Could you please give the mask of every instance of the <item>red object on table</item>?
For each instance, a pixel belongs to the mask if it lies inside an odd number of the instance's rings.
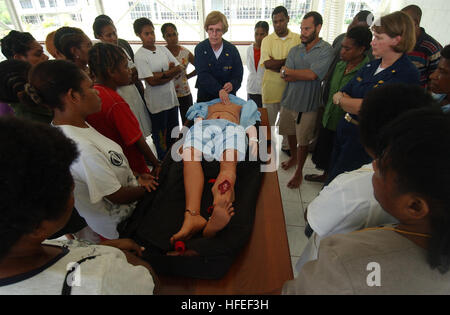
[[[186,249],[185,243],[182,241],[178,241],[176,242],[175,243],[175,249],[176,251],[182,253],[180,254],[184,254],[184,253]]]

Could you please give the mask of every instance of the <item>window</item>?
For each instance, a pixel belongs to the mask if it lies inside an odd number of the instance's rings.
[[[40,6],[41,8],[45,8],[46,6],[45,0],[39,0]]]
[[[65,5],[68,6],[73,6],[77,5],[77,0],[65,0]]]
[[[363,10],[367,10],[371,12],[376,15],[381,4],[382,0],[347,0],[345,4],[345,9],[344,18],[342,30],[344,32],[352,21],[355,15],[359,12]]]
[[[70,15],[72,20],[78,22],[83,22],[83,19],[81,14],[72,14]]]
[[[22,21],[26,24],[31,24],[36,25],[41,23],[43,15],[25,15],[23,16],[22,17]]]
[[[57,1],[55,0],[49,0],[49,7],[57,7]]]
[[[33,8],[32,1],[30,0],[20,0],[20,4],[22,8],[22,9],[26,9]]]
[[[135,1],[128,1],[128,5],[132,9],[130,13],[132,20],[142,17],[146,17],[157,23],[160,21],[174,20],[180,18],[184,20],[198,21],[199,17],[195,0],[182,1],[178,0],[167,0],[163,2],[155,0],[142,0],[138,1],[134,0]]]

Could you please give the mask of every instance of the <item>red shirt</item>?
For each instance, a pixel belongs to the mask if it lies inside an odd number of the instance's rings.
[[[139,150],[136,143],[143,135],[138,122],[135,116],[129,106],[117,92],[103,85],[95,84],[94,87],[97,90],[102,101],[102,108],[100,112],[90,115],[85,120],[100,133],[120,145],[126,157],[133,172],[140,174],[150,172],[145,160],[144,156]]]
[[[257,72],[258,68],[261,55],[261,49],[256,49],[258,48],[253,47],[254,55],[255,69]]]

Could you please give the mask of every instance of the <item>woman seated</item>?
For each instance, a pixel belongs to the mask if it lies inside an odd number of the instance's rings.
[[[50,126],[10,117],[0,119],[0,143],[2,150],[0,157],[0,194],[2,202],[0,208],[0,295],[81,294],[153,294],[157,280],[152,277],[150,266],[133,253],[140,255],[143,249],[130,240],[122,240],[108,241],[103,244],[117,247],[91,245],[84,243],[45,240],[65,226],[71,215],[74,203],[74,181],[70,172],[70,165],[79,157],[76,145],[59,130]],[[81,267],[68,272],[68,268],[74,264]]]
[[[236,170],[237,162],[245,160],[246,148],[246,134],[248,135],[251,154],[256,157],[258,148],[257,130],[254,124],[260,120],[260,114],[257,109],[257,105],[252,101],[245,101],[233,95],[229,95],[230,104],[224,105],[219,98],[208,102],[194,104],[189,110],[187,114],[188,119],[196,121],[187,134],[184,142],[183,149],[184,182],[186,198],[186,209],[184,222],[181,230],[171,238],[171,242],[188,239],[194,234],[203,230],[203,237],[212,237],[226,226],[234,214],[234,209],[232,205],[234,198],[234,187],[236,180]],[[220,161],[220,172],[212,188],[214,202],[212,215],[208,222],[200,214],[201,199],[204,185],[204,179],[201,161],[203,155],[207,161],[215,160]]]
[[[156,188],[157,183],[150,174],[141,175],[137,181],[121,148],[118,144],[102,135],[86,122],[86,117],[101,110],[101,101],[95,89],[91,80],[86,73],[72,62],[61,60],[52,60],[40,64],[31,70],[29,77],[29,84],[23,97],[23,101],[38,106],[48,106],[54,111],[53,125],[58,127],[70,138],[76,142],[81,156],[72,164],[71,169],[75,183],[75,204],[78,211],[85,219],[90,228],[102,238],[109,239],[118,239],[117,225],[131,215],[135,208],[138,201],[142,199],[146,192]]]
[[[450,116],[443,114],[439,109],[418,109],[406,112],[383,129],[373,166],[375,171],[372,180],[375,197],[383,209],[399,221],[398,225],[372,228],[348,234],[341,234],[324,239],[321,243],[317,260],[306,264],[296,279],[285,284],[283,293],[292,294],[450,294],[449,284],[450,250],[449,244],[450,218],[450,169],[448,162],[450,155]]]

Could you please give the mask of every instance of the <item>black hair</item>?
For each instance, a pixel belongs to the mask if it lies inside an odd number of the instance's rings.
[[[135,20],[133,24],[133,28],[136,35],[139,36],[141,33],[143,28],[148,25],[154,28],[154,26],[152,22],[147,18],[140,18],[136,20]]]
[[[52,109],[65,110],[61,100],[61,96],[65,94],[71,89],[77,92],[82,93],[81,84],[88,76],[72,62],[64,60],[50,60],[41,63],[32,68],[28,77],[28,82],[30,86],[27,93],[23,93],[19,95],[20,101],[31,106],[47,106]]]
[[[358,26],[351,29],[347,32],[345,36],[350,39],[352,39],[355,45],[359,47],[365,47],[365,50],[368,50],[371,46],[371,42],[373,37],[372,33],[368,27],[360,26]]]
[[[31,43],[36,40],[30,33],[26,32],[20,32],[13,30],[1,40],[1,50],[4,56],[8,59],[13,59],[15,54],[19,54],[25,56],[30,49]]]
[[[23,92],[28,81],[28,73],[31,68],[31,64],[27,62],[19,60],[7,60],[0,63],[0,101],[8,103],[15,103],[19,102],[18,94]]]
[[[450,262],[450,166],[448,162],[450,158],[450,116],[445,114],[439,108],[430,108],[426,109],[418,109],[406,112],[384,128],[381,133],[381,139],[376,154],[379,161],[378,166],[382,175],[388,170],[392,170],[395,177],[395,189],[397,193],[413,193],[425,199],[430,209],[429,217],[431,228],[431,237],[428,243],[428,262],[432,269],[436,268],[443,274],[449,270]]]
[[[69,167],[78,155],[76,144],[70,140],[57,128],[37,122],[28,121],[13,117],[0,117],[0,145],[2,149],[0,156],[0,197],[2,201],[0,205],[0,260],[4,258],[21,237],[36,230],[43,220],[57,220],[64,214],[72,192],[73,182]]]
[[[112,20],[103,18],[99,18],[95,20],[93,24],[93,32],[96,39],[99,39],[102,34],[102,31],[105,26],[109,26],[110,25],[114,26],[114,24]]]
[[[109,71],[116,69],[123,61],[128,59],[122,48],[115,45],[107,43],[96,43],[93,47],[89,52],[89,68],[95,76],[104,79],[109,79]]]
[[[168,27],[172,27],[177,33],[177,29],[176,26],[172,23],[166,23],[164,24],[163,24],[161,28],[161,32],[163,36],[163,38],[165,34]]]
[[[59,29],[55,32],[54,40],[55,48],[61,53],[69,60],[75,61],[75,56],[71,53],[71,48],[75,47],[80,48],[83,41],[87,36],[81,29],[72,27],[63,27]]]
[[[413,16],[410,17],[417,23],[420,24],[422,17],[422,11],[420,7],[416,5],[408,5],[401,10],[402,12],[409,11],[411,12]]]
[[[450,45],[445,46],[443,49],[442,49],[440,54],[441,56],[442,57],[446,59],[450,59]]]
[[[278,6],[273,10],[272,15],[272,20],[274,16],[278,14],[283,13],[287,18],[289,17],[287,9],[283,6]]]
[[[354,18],[355,18],[360,22],[368,22],[367,20],[370,15],[372,15],[372,13],[370,11],[366,10],[362,10],[356,14]],[[368,23],[368,26],[372,25],[371,24]]]
[[[309,12],[303,17],[303,21],[304,20],[308,18],[313,17],[314,23],[314,24],[317,28],[318,25],[323,25],[323,19],[321,14],[317,12],[313,11]]]
[[[264,29],[264,30],[268,35],[269,31],[269,26],[268,22],[264,21],[258,21],[255,25],[254,29],[260,28]]]
[[[94,22],[98,20],[99,19],[103,19],[111,21],[113,23],[114,23],[112,19],[107,15],[103,14],[100,14],[102,15],[98,15],[95,19]]]
[[[412,109],[418,108],[439,106],[428,93],[418,85],[411,85],[397,83],[390,84],[371,90],[364,99],[359,114],[359,126],[361,141],[364,147],[374,152],[378,145],[380,132],[381,128],[396,118],[402,113]]]

